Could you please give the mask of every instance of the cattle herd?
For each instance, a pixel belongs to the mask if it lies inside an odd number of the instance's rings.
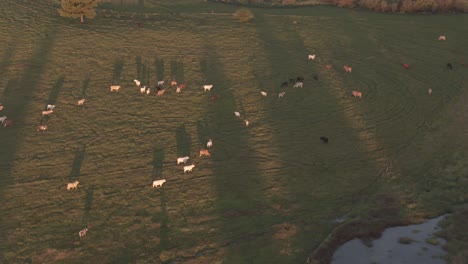
[[[42,132],[48,129],[47,125],[42,123],[44,119],[46,119],[53,114],[56,106],[51,104],[47,104],[44,111],[42,111],[42,119],[41,124],[36,127],[36,130]],[[289,80],[281,83],[280,87],[285,88],[291,85],[295,88],[303,88],[304,84],[304,78],[300,76],[295,78],[289,78]],[[176,161],[178,165],[183,163],[183,173],[191,172],[196,167],[194,164],[186,165],[186,164],[190,157],[187,156],[183,157],[178,157]],[[138,88],[140,93],[148,95],[152,92],[151,87],[143,86],[139,80],[135,79],[133,81]],[[156,86],[152,87],[156,92],[158,96],[162,96],[167,88],[164,88],[165,81],[158,81]],[[208,149],[212,147],[213,143],[212,139],[209,139],[205,148],[199,151],[199,157],[205,156],[210,157],[211,155]],[[176,88],[176,93],[181,93],[186,87],[185,83],[180,84],[180,86],[176,80],[170,80],[170,88]],[[0,117],[0,121],[5,128],[13,125],[13,120],[6,118],[8,117],[4,115]],[[165,179],[153,180],[152,187],[155,188],[161,188],[166,181]],[[68,190],[77,189],[79,182],[75,181],[67,184],[66,189]],[[363,93],[354,89],[351,93],[355,98],[363,98]],[[117,92],[121,89],[121,85],[110,85],[110,92]],[[202,86],[203,91],[210,91],[214,88],[214,84],[207,84]],[[80,238],[86,235],[88,228],[86,227],[78,232]],[[352,67],[343,64],[343,68],[346,73],[352,73]],[[315,60],[317,56],[316,54],[308,54],[307,59],[311,61]],[[83,106],[86,100],[85,97],[77,101],[77,106]],[[320,139],[323,143],[329,143],[329,138],[325,136],[321,136]],[[286,92],[282,91],[277,94],[277,98],[283,98]],[[234,112],[235,117],[242,119],[241,113],[237,111]],[[250,121],[246,119],[242,120],[247,128],[250,124]],[[4,111],[5,107],[1,102],[0,105],[0,115]],[[261,96],[267,97],[268,93],[264,91],[260,91]],[[403,67],[410,70],[411,66],[404,62]],[[212,95],[210,99],[215,100],[219,98],[219,95]],[[439,36],[438,40],[446,41],[446,36]],[[453,69],[452,63],[447,63],[447,68],[451,70]],[[328,64],[324,66],[327,69],[331,69],[332,65]],[[428,89],[428,94],[432,95],[432,89]],[[318,76],[314,74],[313,78],[318,81]],[[462,61],[462,65],[466,66]]]

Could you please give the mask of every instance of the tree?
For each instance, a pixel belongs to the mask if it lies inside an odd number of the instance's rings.
[[[84,17],[93,18],[96,16],[96,8],[98,4],[99,0],[62,0],[60,9],[59,7],[59,12],[61,16],[66,17],[76,18],[80,18],[81,23],[85,22],[84,21]]]

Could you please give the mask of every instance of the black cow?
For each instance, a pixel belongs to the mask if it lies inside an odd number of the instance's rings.
[[[320,136],[320,140],[324,143],[328,143],[329,140],[328,137],[322,136],[321,138]]]
[[[453,67],[451,63],[447,63],[447,68],[451,70],[453,69]]]

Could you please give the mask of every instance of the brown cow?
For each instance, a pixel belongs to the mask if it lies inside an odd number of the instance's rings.
[[[11,126],[13,126],[13,120],[4,120],[3,123],[4,127]]]
[[[161,89],[163,90],[159,90],[157,94],[158,96],[162,96],[164,94],[165,90],[166,89]]]
[[[207,149],[203,149],[201,150],[200,151],[199,157],[200,155],[200,157],[203,156],[211,156],[211,155]]]
[[[403,66],[405,69],[410,69],[410,65],[406,63],[404,63]]]
[[[362,97],[362,92],[356,91],[352,91],[352,95],[355,97],[363,98]]]
[[[333,66],[328,64],[324,67],[326,67],[326,69],[331,69],[332,67]]]
[[[346,72],[350,72],[351,74],[352,70],[352,67],[344,65],[343,67]]]

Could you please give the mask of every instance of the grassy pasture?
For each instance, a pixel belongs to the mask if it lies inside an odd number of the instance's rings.
[[[350,220],[418,219],[442,213],[466,202],[467,172],[467,69],[457,63],[461,60],[467,61],[468,16],[400,16],[324,7],[293,9],[252,9],[256,17],[251,23],[242,24],[232,18],[235,7],[209,3],[170,5],[150,7],[160,17],[144,21],[144,14],[135,13],[135,20],[145,22],[140,29],[126,15],[99,17],[84,24],[58,17],[54,8],[48,5],[24,0],[6,0],[0,4],[0,100],[5,106],[3,113],[17,122],[13,128],[0,128],[0,262],[11,263],[142,263],[302,263],[339,224],[334,220],[345,215]],[[187,88],[180,94],[169,88],[162,97],[141,94],[132,81],[134,77],[152,86],[157,80],[174,78],[187,83]],[[282,81],[304,75],[304,88],[279,88]],[[175,158],[187,155],[195,166],[192,173],[185,174]],[[56,111],[47,121],[39,114],[47,103],[56,103]],[[209,138],[213,139],[212,157],[197,157]],[[237,110],[252,123],[247,129],[234,115]],[[151,189],[152,179],[167,179],[162,189]],[[76,179],[81,182],[77,190],[66,191],[66,184]],[[89,227],[88,236],[80,240],[76,233],[85,226]],[[47,124],[50,130],[39,134],[34,127],[40,123]],[[111,84],[122,84],[122,90],[114,94],[108,90]],[[351,98],[351,90],[361,90],[365,96],[361,99]],[[76,101],[84,96],[87,100],[84,107],[76,107]],[[212,92],[203,92],[202,84],[214,84]],[[324,134],[331,139],[326,146],[318,140]],[[353,66],[353,74],[345,73],[342,64]],[[317,53],[317,61],[307,61],[307,54]],[[436,40],[441,33],[448,36],[444,43]],[[412,70],[405,70],[401,63],[411,63]],[[286,96],[279,100],[276,93],[285,90]],[[446,62],[452,62],[454,70],[445,69]],[[265,99],[260,94],[260,89],[269,93]],[[431,96],[426,95],[429,87],[435,91]],[[326,70],[324,64],[331,64],[334,68]]]

